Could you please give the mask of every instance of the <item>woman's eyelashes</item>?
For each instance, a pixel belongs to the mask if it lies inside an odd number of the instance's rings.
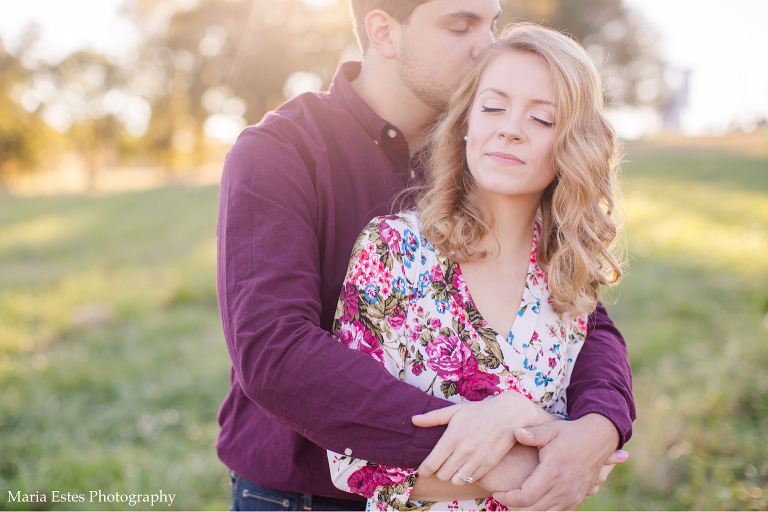
[[[482,106],[482,112],[486,113],[493,113],[504,112],[507,110],[504,108],[496,107]],[[548,128],[554,126],[554,122],[550,122],[538,117],[532,116],[531,117],[534,121]]]
[[[554,126],[554,122],[549,122],[539,118],[532,116],[532,120],[533,119],[537,122],[546,127],[550,127]]]

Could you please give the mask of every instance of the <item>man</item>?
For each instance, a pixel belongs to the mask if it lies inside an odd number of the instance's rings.
[[[363,509],[364,501],[335,489],[330,480],[325,448],[390,466],[417,467],[427,457],[445,428],[416,428],[410,417],[450,405],[392,377],[372,358],[344,346],[329,333],[354,240],[372,217],[390,213],[395,196],[420,176],[415,157],[429,130],[479,51],[490,42],[500,9],[498,0],[352,0],[356,32],[364,54],[363,64],[347,63],[341,66],[328,93],[300,95],[243,132],[227,157],[221,184],[218,235],[218,294],[225,336],[232,360],[231,389],[218,414],[222,430],[216,447],[223,462],[233,471],[233,508],[292,509]],[[604,463],[620,461],[611,453],[629,438],[634,411],[626,349],[602,305],[589,321],[592,328],[577,363],[568,392],[571,421],[531,429],[525,444],[540,446],[540,464],[520,490],[506,494],[504,503],[514,507],[573,508],[605,477]]]

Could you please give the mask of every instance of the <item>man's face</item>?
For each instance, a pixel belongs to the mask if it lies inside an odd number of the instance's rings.
[[[398,52],[397,73],[404,84],[422,102],[437,110],[444,110],[451,95],[457,90],[461,78],[466,74],[480,50],[492,41],[496,21],[501,12],[498,0],[430,0],[415,8],[407,24],[403,26],[403,38]]]

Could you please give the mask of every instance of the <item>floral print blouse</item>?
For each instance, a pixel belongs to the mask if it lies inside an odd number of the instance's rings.
[[[506,391],[521,393],[549,412],[565,416],[567,387],[575,360],[585,338],[587,325],[586,314],[571,320],[558,316],[550,306],[546,274],[537,264],[535,257],[540,228],[539,221],[535,225],[529,267],[522,300],[511,331],[502,335],[488,325],[477,310],[466,286],[459,264],[443,255],[421,235],[418,213],[411,211],[372,220],[357,240],[337,308],[334,331],[337,338],[351,348],[365,352],[385,366],[390,373],[432,395],[458,403],[465,400],[478,401]],[[368,497],[368,510],[503,510],[503,506],[492,498],[438,503],[408,500],[418,474],[416,470],[388,467],[328,451],[332,480],[339,489]]]

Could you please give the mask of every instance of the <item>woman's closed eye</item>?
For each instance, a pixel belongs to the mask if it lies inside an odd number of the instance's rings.
[[[503,112],[507,110],[503,108],[491,107],[483,106],[482,108],[482,112]]]
[[[543,119],[533,116],[532,115],[532,119],[537,122],[546,127],[550,127],[554,126],[554,122],[549,122]]]

